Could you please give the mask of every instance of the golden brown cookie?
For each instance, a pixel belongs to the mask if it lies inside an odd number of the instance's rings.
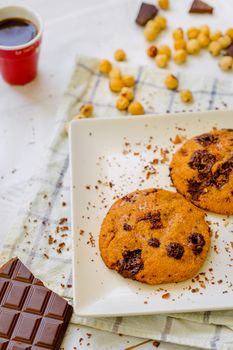
[[[99,241],[100,250],[102,258],[105,263],[110,269],[114,269],[124,277],[134,279],[138,281],[150,284],[156,284],[182,281],[192,277],[197,273],[205,260],[210,246],[210,233],[209,228],[205,220],[205,213],[186,200],[180,194],[160,189],[148,189],[134,192],[129,194],[118,200],[113,204],[102,223]]]
[[[223,129],[221,130],[215,130],[208,133],[197,136],[187,141],[174,155],[170,167],[170,173],[173,183],[179,192],[196,205],[204,209],[221,214],[233,214],[233,129]]]

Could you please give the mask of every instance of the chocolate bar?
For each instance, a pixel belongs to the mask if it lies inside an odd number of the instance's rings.
[[[213,12],[213,7],[212,7],[203,1],[201,0],[194,0],[189,11],[189,13],[207,14],[212,14]]]
[[[36,278],[18,258],[14,258],[0,268],[0,350],[59,350],[62,341],[73,311],[73,307],[68,304],[66,300],[56,294],[44,286],[43,282]]]
[[[144,26],[148,21],[152,19],[157,15],[158,11],[157,7],[151,4],[146,3],[142,3],[138,14],[136,19],[136,23],[142,26]]]

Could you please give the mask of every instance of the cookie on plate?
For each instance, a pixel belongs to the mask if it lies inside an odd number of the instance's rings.
[[[180,194],[160,189],[145,189],[131,193],[118,200],[113,204],[102,223],[99,240],[99,245],[102,258],[108,268],[115,270],[124,277],[134,279],[138,281],[150,284],[156,284],[182,281],[192,277],[197,273],[205,260],[210,246],[210,231],[205,219],[205,213],[184,198]]]
[[[179,192],[196,205],[209,211],[221,214],[233,214],[233,129],[223,129],[221,130],[215,130],[195,137],[185,142],[183,146],[174,154],[170,167],[170,173],[173,183]]]

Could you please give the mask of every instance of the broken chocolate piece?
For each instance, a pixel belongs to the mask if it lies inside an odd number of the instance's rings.
[[[132,278],[134,276],[142,269],[143,269],[144,265],[141,256],[141,249],[137,249],[133,251],[127,251],[122,254],[123,255],[123,259],[119,261],[118,260],[117,266],[118,264],[118,271],[122,276],[127,278],[130,277]]]
[[[180,260],[182,257],[184,253],[184,248],[181,244],[174,242],[172,242],[166,246],[167,251],[167,255],[170,257],[172,257],[177,260]]]
[[[138,25],[145,26],[145,25],[148,21],[152,19],[157,15],[158,11],[158,9],[154,5],[142,2],[139,12],[136,19],[136,22]]]
[[[44,286],[42,282],[34,277],[32,273],[27,268],[18,258],[14,258],[0,268],[0,349],[28,349],[47,350],[45,349],[55,350],[59,349],[72,314],[73,308],[68,304],[66,300],[56,294]]]
[[[233,57],[233,44],[232,44],[227,48],[226,55],[226,56],[230,56]]]
[[[195,140],[199,143],[204,147],[206,147],[213,143],[217,141],[217,139],[214,135],[206,133],[201,135],[200,135],[195,138]]]
[[[201,0],[194,0],[190,8],[189,13],[204,14],[212,14],[214,9],[213,7],[209,5],[205,2]]]
[[[150,238],[148,241],[148,245],[154,248],[158,248],[160,245],[160,241],[156,238]]]
[[[192,249],[192,250],[195,255],[199,255],[202,251],[205,244],[206,243],[204,238],[202,234],[194,232],[189,235],[188,240],[189,245]]]

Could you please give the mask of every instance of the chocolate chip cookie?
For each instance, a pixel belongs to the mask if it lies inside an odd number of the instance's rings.
[[[205,260],[210,246],[210,231],[205,219],[205,213],[184,198],[180,194],[160,189],[145,189],[131,193],[118,200],[113,204],[102,223],[99,240],[100,251],[103,260],[108,268],[115,270],[124,277],[150,284],[156,284],[182,281],[192,277],[197,273]]]
[[[221,214],[233,214],[233,129],[224,129],[220,130],[216,130],[194,137],[186,142],[174,155],[170,167],[170,173],[173,183],[179,192],[196,205],[209,211]]]

